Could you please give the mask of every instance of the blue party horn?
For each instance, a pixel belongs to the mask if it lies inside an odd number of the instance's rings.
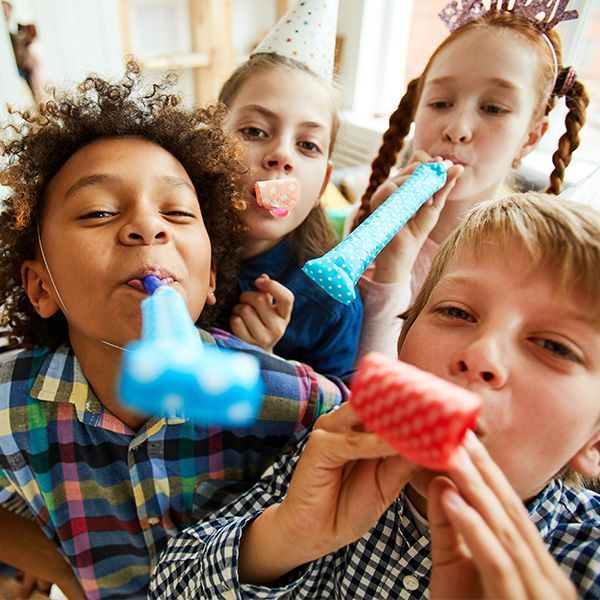
[[[144,287],[150,295],[142,301],[142,336],[140,340],[130,343],[123,354],[123,362],[119,385],[119,394],[123,403],[143,413],[172,418],[189,418],[208,426],[242,427],[252,424],[257,418],[262,401],[263,389],[258,361],[252,355],[203,345],[182,297],[176,290],[163,284],[157,277],[150,275],[143,279]]]
[[[428,199],[446,184],[447,172],[453,163],[447,160],[442,162],[423,163],[414,172],[397,190],[345,239],[322,257],[307,261],[302,268],[303,272],[333,298],[343,304],[348,304],[356,298],[355,285],[368,266],[395,235]]]

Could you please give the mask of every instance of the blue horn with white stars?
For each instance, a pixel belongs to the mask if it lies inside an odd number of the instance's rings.
[[[447,177],[447,171],[453,163],[448,160],[441,162],[433,162],[420,165],[403,185],[399,188],[341,243],[320,258],[307,261],[301,270],[334,299],[344,304],[348,304],[356,297],[355,286],[368,266],[395,235],[428,199],[445,185]]]
[[[182,297],[177,291],[163,284],[157,277],[150,275],[143,279],[144,287],[150,295],[142,301],[142,338],[128,345],[123,355],[123,364],[119,384],[119,394],[123,403],[147,414],[170,417],[188,417],[209,426],[248,426],[256,419],[262,402],[263,390],[258,361],[252,355],[203,345]]]

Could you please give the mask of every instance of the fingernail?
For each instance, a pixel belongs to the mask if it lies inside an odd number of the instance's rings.
[[[469,476],[475,473],[477,470],[470,455],[465,443],[463,447],[459,447],[455,453],[449,466],[449,472],[460,472],[464,475]]]
[[[476,449],[481,447],[481,444],[479,440],[473,430],[469,429],[466,433],[464,439],[464,444],[466,448],[471,449]]]
[[[456,491],[452,489],[448,489],[444,494],[446,502],[452,507],[459,509],[464,507],[465,503],[462,497]]]

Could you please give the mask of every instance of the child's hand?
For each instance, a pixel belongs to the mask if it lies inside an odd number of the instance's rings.
[[[36,591],[47,596],[49,595],[52,584],[49,582],[26,573],[22,571],[17,571],[15,575],[15,579],[20,582],[20,587],[17,598],[20,600],[27,600]]]
[[[411,478],[417,467],[401,457],[376,435],[365,431],[358,417],[349,405],[345,404],[338,409],[319,418],[299,461],[284,500],[278,505],[272,506],[246,529],[242,543],[239,569],[241,581],[256,583],[272,581],[296,567],[332,552],[358,539],[369,531]]]
[[[446,478],[437,478],[430,484],[428,496],[429,517],[432,539],[432,557],[431,598],[528,598],[544,600],[578,598],[575,588],[547,550],[536,527],[531,520],[522,502],[498,467],[474,435],[468,435],[461,461],[450,473],[452,481]]]
[[[257,291],[248,291],[241,294],[239,302],[232,310],[233,315],[230,320],[231,331],[239,338],[249,343],[262,348],[269,352],[273,352],[274,347],[284,335],[290,320],[294,301],[293,293],[283,285],[263,274],[256,281]]]
[[[375,271],[373,279],[379,282],[395,282],[400,281],[408,277],[421,247],[436,224],[447,198],[463,171],[463,167],[459,165],[454,165],[448,170],[446,184],[433,197],[429,199],[394,237],[380,253],[375,260]],[[394,177],[387,180],[376,190],[371,199],[371,211],[375,210],[399,187],[403,184],[416,169],[420,165],[427,162],[442,161],[441,157],[432,157],[424,151],[417,151],[412,155],[408,164]]]

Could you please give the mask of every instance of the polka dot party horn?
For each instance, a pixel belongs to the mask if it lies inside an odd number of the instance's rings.
[[[326,292],[341,303],[348,304],[356,297],[355,285],[367,267],[392,238],[433,194],[441,189],[446,182],[447,171],[452,165],[451,161],[425,163],[419,166],[403,185],[398,188],[395,192],[343,241],[323,256],[306,262],[302,270]]]
[[[250,355],[203,345],[181,295],[153,274],[142,279],[145,289],[150,295],[142,301],[142,337],[125,348],[119,384],[119,394],[123,403],[146,414],[176,418],[189,418],[209,426],[249,426],[257,417],[262,400],[263,390],[258,361]]]
[[[350,403],[368,429],[377,434],[400,454],[411,461],[426,468],[438,471],[447,470],[468,429],[474,428],[481,406],[481,400],[478,395],[410,365],[373,352],[366,355],[359,365],[352,383]]]
[[[300,198],[299,183],[296,178],[279,179],[260,181],[256,182],[254,188],[258,206],[262,207],[268,210],[272,216],[279,218],[283,218],[287,217]]]

